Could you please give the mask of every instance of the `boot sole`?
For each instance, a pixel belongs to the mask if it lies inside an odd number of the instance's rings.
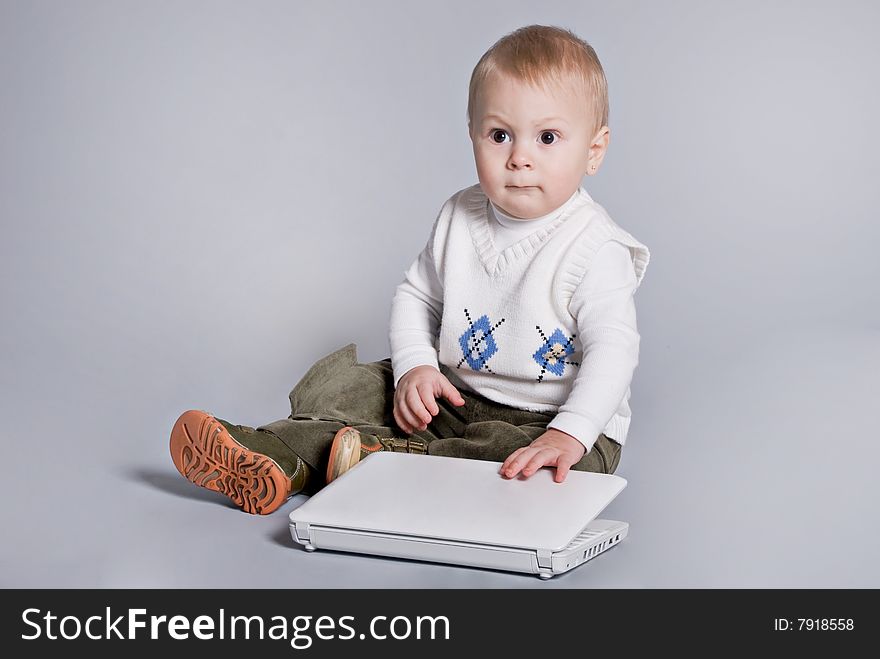
[[[357,464],[360,459],[361,445],[359,433],[350,427],[344,427],[337,432],[331,446],[326,478],[328,484]]]
[[[279,465],[269,457],[246,448],[234,439],[220,422],[205,412],[192,410],[180,415],[171,432],[170,449],[174,465],[183,476],[195,484],[225,495],[244,511],[251,514],[268,514],[276,510],[289,496],[290,480]]]

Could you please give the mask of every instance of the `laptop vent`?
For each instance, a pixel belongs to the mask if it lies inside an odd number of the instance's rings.
[[[585,529],[570,542],[563,551],[570,549],[588,542],[595,537],[600,535],[602,533]]]

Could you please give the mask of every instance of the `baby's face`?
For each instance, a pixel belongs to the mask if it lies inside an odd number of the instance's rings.
[[[476,98],[470,135],[472,140],[478,176],[482,188],[492,202],[507,214],[522,219],[533,219],[547,214],[567,201],[578,187],[592,164],[598,165],[604,152],[596,159],[596,149],[591,153],[590,147],[595,138],[583,97],[576,89],[556,89],[545,91],[506,76],[494,75],[480,89]]]

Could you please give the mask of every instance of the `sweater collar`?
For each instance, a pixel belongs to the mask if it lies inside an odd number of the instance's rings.
[[[537,218],[525,219],[510,216],[489,200],[489,208],[495,219],[500,224],[505,227],[525,230],[526,226],[536,229],[551,222],[564,212],[566,208],[578,198],[580,190],[576,189],[573,193],[565,202],[555,209],[548,213]]]
[[[534,231],[499,252],[493,242],[489,223],[492,204],[478,183],[471,188],[472,193],[467,202],[468,223],[475,249],[487,273],[494,276],[502,271],[510,263],[522,257],[530,257],[539,246],[545,242],[551,234],[579,209],[593,201],[582,185],[565,204],[551,214],[559,213],[547,223],[542,225]],[[524,221],[511,218],[513,222],[523,223]]]

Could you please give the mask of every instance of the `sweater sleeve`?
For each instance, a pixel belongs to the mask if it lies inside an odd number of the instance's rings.
[[[442,285],[437,274],[432,250],[433,234],[432,238],[406,272],[403,282],[398,285],[392,302],[389,337],[395,387],[406,372],[417,366],[428,365],[439,369],[438,362],[437,339],[442,316],[443,298]]]
[[[592,265],[573,293],[569,308],[576,320],[583,350],[583,359],[568,397],[548,426],[576,437],[589,452],[596,440],[618,408],[630,385],[638,360],[640,336],[637,330],[634,295],[638,282],[629,248],[617,241],[608,241],[602,245],[595,255]]]

